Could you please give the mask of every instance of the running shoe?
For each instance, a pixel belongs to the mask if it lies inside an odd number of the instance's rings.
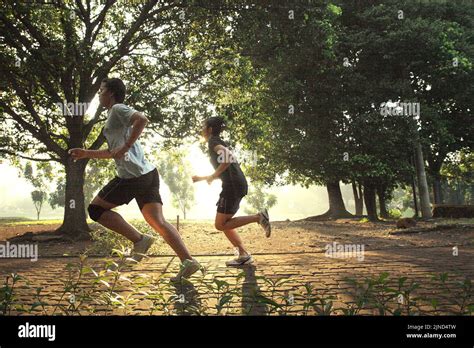
[[[236,267],[254,263],[253,262],[253,259],[251,255],[249,253],[248,255],[242,256],[240,256],[232,260],[230,260],[226,262],[226,266],[231,267]]]
[[[186,279],[199,270],[203,268],[202,267],[197,260],[193,259],[189,260],[190,259],[187,259],[182,262],[180,266],[180,270],[176,276],[171,278],[171,282],[177,282],[182,280],[183,278]]]
[[[155,241],[155,238],[151,236],[144,234],[141,240],[135,243],[134,242],[133,254],[132,252],[132,257],[135,261],[140,262],[146,254],[149,249]]]

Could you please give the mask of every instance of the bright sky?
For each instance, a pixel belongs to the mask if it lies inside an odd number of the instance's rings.
[[[272,193],[276,194],[278,200],[277,205],[270,210],[272,220],[298,219],[322,213],[327,209],[327,195],[324,187],[311,187],[307,189],[297,186],[283,186],[270,189]],[[36,218],[36,213],[31,197],[32,185],[20,176],[16,168],[5,162],[0,165],[0,217],[17,217]],[[194,220],[203,220],[214,219],[216,211],[216,206],[222,183],[218,179],[210,186],[205,182],[195,183],[195,205],[189,210],[187,218]],[[206,175],[212,173],[212,167],[206,155],[203,154],[197,146],[193,146],[190,150],[188,157],[195,175]],[[171,194],[167,186],[161,180],[160,191],[164,205],[164,214],[167,219],[175,219],[177,214],[183,215],[171,205]],[[127,206],[118,207],[118,212],[127,218],[136,218],[141,216],[137,204],[133,201]],[[50,205],[45,203],[41,215],[41,219],[63,218],[63,208],[51,209]],[[245,215],[243,209],[246,204],[245,199],[241,203],[240,209],[237,215]]]

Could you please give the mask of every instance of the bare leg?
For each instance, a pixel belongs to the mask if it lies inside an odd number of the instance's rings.
[[[260,215],[258,214],[246,216],[236,217],[232,218],[233,214],[227,214],[217,213],[216,218],[216,228],[221,231],[234,229],[251,223],[255,223],[260,221]]]
[[[219,230],[223,231],[226,236],[234,247],[238,248],[239,252],[239,255],[246,255],[248,254],[239,235],[235,229],[235,227],[229,227],[227,226],[237,225],[236,227],[255,222],[259,222],[259,215],[252,216],[248,216],[233,218],[233,214],[227,214],[217,213],[215,223],[215,227]],[[255,217],[258,219],[255,221]],[[247,223],[241,223],[245,221]]]
[[[143,206],[141,211],[144,217],[148,224],[158,232],[179,257],[181,261],[192,258],[184,243],[175,227],[170,224],[164,219],[162,211],[162,204],[158,203],[148,203]]]
[[[226,236],[232,244],[234,247],[238,248],[239,254],[240,256],[248,255],[248,253],[243,245],[243,243],[239,235],[235,229],[230,229],[232,230],[225,230],[223,231]]]
[[[107,210],[100,217],[98,221],[101,225],[118,233],[135,243],[141,240],[142,234],[126,221],[125,221],[121,215],[116,212],[109,210],[117,206],[104,200],[97,196],[96,196],[90,204],[98,205],[102,207]]]

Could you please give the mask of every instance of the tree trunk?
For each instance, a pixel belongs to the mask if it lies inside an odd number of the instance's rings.
[[[85,209],[84,194],[83,190],[84,182],[84,175],[87,162],[88,161],[80,160],[76,162],[69,158],[65,164],[66,178],[65,199],[64,216],[63,223],[56,232],[64,234],[75,240],[87,239],[91,238],[89,232],[91,231],[86,220],[87,219]]]
[[[351,218],[355,216],[346,210],[339,184],[339,181],[334,181],[326,184],[329,201],[329,209],[323,214],[315,216],[310,216],[302,220],[311,221],[316,221],[332,219],[345,218]]]
[[[376,199],[375,188],[373,184],[367,181],[364,185],[363,195],[369,221],[378,221],[378,219],[376,207]]]
[[[415,146],[415,159],[417,176],[418,180],[418,184],[420,200],[420,207],[422,218],[431,218],[432,216],[428,186],[427,181],[423,156],[421,145],[419,140]]]
[[[441,183],[441,178],[439,174],[433,176],[433,193],[434,203],[437,204],[443,204],[444,199],[443,199]]]
[[[417,187],[416,180],[416,172],[415,175],[411,175],[411,185],[413,197],[414,211],[414,218],[418,218],[419,216],[418,202],[417,198],[416,185]],[[414,153],[410,158],[410,163],[413,168],[415,168],[415,173],[416,171],[415,159]]]
[[[42,205],[42,203],[37,201],[38,202],[34,202],[35,209],[37,212],[37,221],[39,221],[40,214]]]
[[[462,188],[459,180],[457,180],[456,183],[456,190],[457,204],[459,205],[463,205],[465,201],[464,198],[464,192]]]
[[[361,184],[357,184],[354,182],[352,182],[352,188],[354,197],[355,205],[355,216],[359,216],[363,215],[363,199],[362,186]]]
[[[327,213],[330,217],[334,218],[338,218],[353,217],[353,215],[346,210],[339,184],[339,181],[329,182],[326,186],[328,194],[329,202],[329,209]]]
[[[386,192],[384,187],[380,187],[377,189],[377,193],[379,201],[380,212],[380,216],[385,219],[389,218],[389,216],[388,212],[386,208]]]
[[[428,157],[427,159],[428,163],[428,167],[425,169],[433,181],[432,187],[433,191],[433,200],[434,204],[443,204],[444,201],[442,192],[441,177],[440,171],[443,163],[446,156],[443,152],[437,152],[436,154],[432,153],[428,153]]]

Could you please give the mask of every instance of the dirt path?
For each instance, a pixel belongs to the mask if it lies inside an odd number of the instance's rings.
[[[405,276],[421,285],[416,294],[431,299],[435,296],[440,300],[440,311],[432,313],[427,301],[424,306],[424,314],[457,313],[452,304],[463,292],[446,299],[439,294],[439,286],[432,283],[431,276],[445,272],[450,273],[450,286],[457,284],[454,280],[474,279],[474,228],[470,226],[427,232],[392,235],[395,223],[361,223],[349,220],[332,222],[274,222],[272,238],[266,239],[263,232],[257,225],[241,228],[241,235],[255,259],[254,265],[239,269],[226,267],[225,263],[233,252],[223,234],[215,230],[211,223],[185,223],[181,229],[182,237],[198,261],[207,268],[207,273],[193,275],[190,290],[169,289],[165,291],[176,291],[177,296],[184,295],[192,303],[206,303],[212,314],[214,292],[210,291],[216,280],[228,282],[238,292],[227,309],[229,314],[274,314],[270,308],[249,300],[256,289],[268,297],[276,296],[281,303],[283,296],[300,293],[305,285],[310,284],[316,291],[315,296],[334,296],[334,306],[341,308],[354,301],[353,290],[345,277],[360,279],[377,277],[384,272],[390,273],[391,287],[397,287],[397,278]],[[51,242],[39,244],[39,259],[36,263],[25,259],[0,259],[0,278],[5,279],[10,273],[18,273],[29,281],[28,286],[19,285],[18,301],[28,305],[34,302],[34,289],[42,287],[46,310],[49,314],[64,295],[64,282],[68,274],[66,264],[79,262],[75,255],[91,246],[91,242],[74,243]],[[160,241],[154,245],[148,258],[124,272],[123,289],[116,292],[125,296],[135,287],[136,305],[127,306],[127,313],[142,315],[149,314],[152,303],[139,294],[154,289],[139,285],[144,276],[149,278],[161,277],[166,280],[179,270],[179,262],[167,245]],[[332,243],[364,245],[364,254],[327,257],[324,246]],[[86,262],[99,271],[106,260],[103,256],[96,257],[91,255]],[[273,290],[266,279],[286,278],[290,282]],[[299,301],[291,306],[291,313],[300,315],[303,307]],[[417,227],[433,228],[437,222],[423,223]],[[109,288],[103,288],[95,296],[102,296]],[[145,231],[146,226],[137,221],[136,226]],[[253,312],[247,313],[249,302]],[[365,313],[377,314],[368,308]],[[118,308],[116,314],[122,314],[123,309]],[[343,314],[337,310],[332,314]],[[458,253],[452,253],[455,246]],[[29,228],[23,227],[25,233]],[[173,311],[180,311],[174,307]]]
[[[273,232],[271,238],[266,238],[261,228],[256,224],[242,227],[238,230],[248,250],[252,253],[320,252],[324,251],[327,245],[331,243],[364,245],[364,250],[375,250],[397,248],[430,247],[461,247],[474,245],[474,224],[468,227],[418,233],[391,234],[391,232],[398,231],[395,227],[395,222],[363,223],[353,220],[339,220],[337,221],[313,222],[308,221],[290,222],[273,222]],[[181,224],[180,234],[193,255],[212,255],[233,254],[233,249],[223,233],[216,230],[211,222],[191,222]],[[39,244],[40,255],[45,256],[77,255],[91,246],[92,242],[78,242],[74,243],[60,242],[49,242]],[[0,241],[29,232],[37,233],[54,230],[58,225],[33,225],[10,226],[0,226]],[[158,241],[149,252],[153,255],[173,255],[172,249],[158,236]],[[155,233],[143,222],[139,220],[132,222],[140,231],[148,233]],[[416,228],[431,228],[441,221],[420,222]]]
[[[48,231],[53,231],[57,229],[61,224],[37,224],[33,222],[30,224],[0,224],[0,241],[4,241],[8,239],[22,235],[28,232],[37,233]]]

